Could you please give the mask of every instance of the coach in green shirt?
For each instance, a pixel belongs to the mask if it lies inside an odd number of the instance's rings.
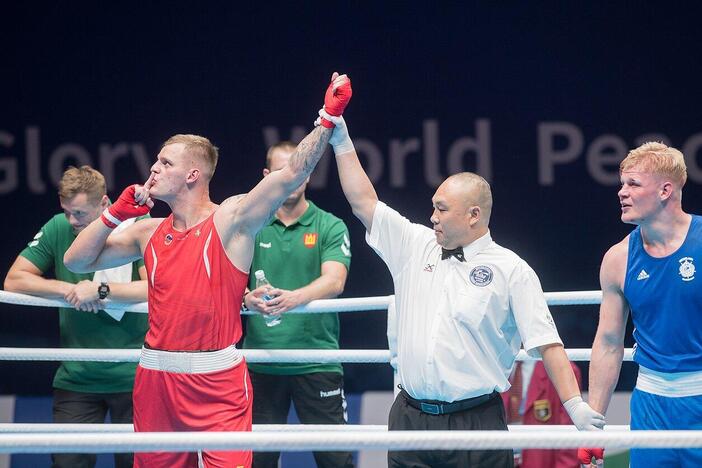
[[[145,301],[148,294],[143,261],[93,274],[76,274],[69,271],[63,264],[64,254],[81,230],[100,216],[108,204],[104,176],[88,166],[70,168],[64,172],[59,188],[59,200],[64,213],[55,215],[43,226],[17,258],[8,272],[4,285],[5,290],[47,298],[67,300],[75,308],[59,308],[59,317],[61,346],[67,348],[141,348],[148,325],[146,314],[113,312],[113,317],[101,310],[102,300],[107,298],[122,303]],[[53,419],[55,423],[103,423],[108,409],[113,423],[132,423],[132,391],[137,363],[83,362],[62,362],[54,378]],[[53,454],[53,467],[93,467],[96,460],[95,454]],[[132,467],[132,453],[115,454],[115,467],[120,468]],[[44,277],[45,273],[52,271],[53,278]]]
[[[339,349],[339,321],[337,313],[310,314],[283,314],[284,312],[317,299],[336,297],[343,291],[351,258],[348,229],[340,219],[319,208],[305,197],[306,182],[288,198],[265,227],[257,234],[249,284],[250,292],[243,299],[247,308],[266,314],[281,314],[281,324],[268,327],[261,315],[248,316],[244,348],[259,349]],[[276,363],[254,364],[249,365],[254,394],[253,424],[285,424],[292,400],[300,420],[305,424],[344,424],[346,419],[342,369],[341,364]],[[282,142],[271,147],[267,154],[264,176],[285,166],[296,147],[292,142]],[[318,467],[353,467],[352,454],[348,452],[314,452]],[[279,452],[254,452],[253,468],[278,467]],[[263,290],[255,288],[255,278],[253,274],[257,270],[263,270],[274,289],[268,292],[275,298],[266,303],[262,298]]]

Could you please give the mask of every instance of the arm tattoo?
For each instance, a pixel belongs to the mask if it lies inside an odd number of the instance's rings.
[[[310,175],[323,154],[333,130],[320,126],[317,127],[300,142],[289,161],[289,165],[302,180]]]

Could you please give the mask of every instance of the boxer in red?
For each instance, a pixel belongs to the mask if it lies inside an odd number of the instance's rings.
[[[65,254],[64,262],[71,271],[85,272],[114,267],[144,257],[148,278],[149,326],[136,376],[134,391],[134,425],[137,432],[170,431],[250,431],[253,394],[245,362],[241,353],[234,345],[242,336],[240,307],[252,258],[255,235],[283,202],[310,174],[326,148],[334,125],[326,120],[302,140],[286,167],[264,178],[247,194],[231,197],[218,206],[209,199],[209,183],[215,170],[219,150],[206,138],[194,135],[175,135],[164,143],[145,185],[132,185],[123,191],[116,203],[106,209],[101,218],[85,228]],[[233,452],[171,453],[135,453],[135,467],[218,467],[250,467],[251,451]],[[325,110],[332,115],[341,115],[351,96],[351,84],[347,76],[334,73],[325,96]],[[146,214],[153,205],[153,200],[160,200],[168,204],[172,212],[167,218],[142,220],[111,237],[112,230],[124,220]]]

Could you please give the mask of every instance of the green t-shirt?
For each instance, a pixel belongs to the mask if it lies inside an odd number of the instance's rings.
[[[343,221],[308,201],[309,207],[295,223],[287,227],[275,217],[259,232],[255,240],[255,248],[251,271],[264,270],[267,279],[275,287],[292,290],[305,286],[321,276],[321,264],[327,261],[337,261],[349,268],[351,256],[348,230]],[[309,314],[283,314],[281,324],[268,328],[259,313],[248,317],[244,348],[257,349],[339,349],[339,319],[337,313]],[[291,375],[318,372],[342,372],[341,363],[322,364],[306,363],[250,363],[249,367],[255,372],[284,375]],[[249,289],[255,289],[255,278],[252,273],[249,278]]]
[[[67,348],[141,348],[148,327],[147,314],[139,313],[125,313],[121,321],[116,321],[102,310],[95,314],[68,308],[59,308],[60,332],[61,346]],[[133,387],[136,363],[84,362],[62,362],[54,378],[53,387],[60,389],[89,393],[106,393],[131,392]],[[64,254],[76,237],[64,214],[57,214],[46,223],[24,250],[20,254],[44,273],[53,268],[55,279],[75,284],[83,280],[92,280],[93,273],[79,274],[68,271],[63,262]],[[138,268],[143,266],[143,260],[133,263],[132,280],[139,280]]]

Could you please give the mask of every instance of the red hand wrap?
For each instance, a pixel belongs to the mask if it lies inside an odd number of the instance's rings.
[[[121,194],[115,203],[109,206],[101,216],[103,223],[111,228],[116,228],[118,224],[127,219],[141,216],[146,214],[150,211],[150,207],[145,203],[142,205],[137,204],[135,200],[135,193],[136,185],[129,185]]]
[[[592,458],[593,456],[596,460],[600,460],[604,458],[604,448],[578,448],[578,458],[581,464],[587,465],[589,466],[592,462]]]
[[[326,91],[324,103],[324,108],[327,113],[333,116],[338,116],[342,115],[351,98],[352,94],[351,82],[350,79],[341,84],[335,91],[333,88],[333,80],[330,84]],[[327,128],[334,128],[335,126],[332,122],[322,117],[321,120],[321,125]]]

